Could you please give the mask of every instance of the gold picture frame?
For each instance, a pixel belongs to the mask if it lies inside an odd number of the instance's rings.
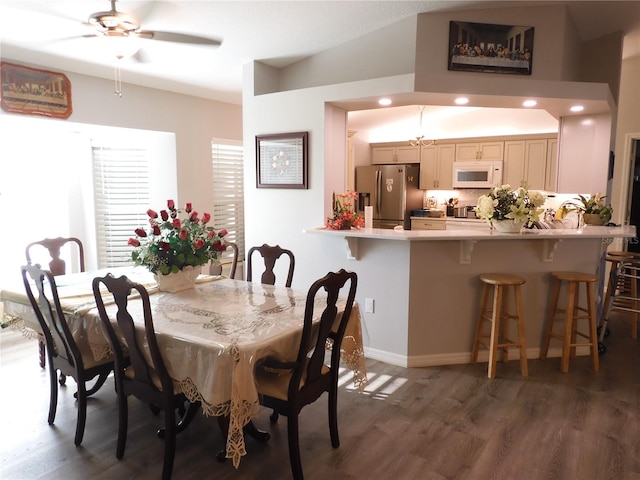
[[[5,112],[35,115],[66,119],[72,114],[71,83],[64,74],[12,64],[7,62],[0,62],[0,77],[1,81],[0,96],[0,106]]]
[[[256,188],[308,189],[308,132],[296,132],[292,133],[261,135],[256,136]]]

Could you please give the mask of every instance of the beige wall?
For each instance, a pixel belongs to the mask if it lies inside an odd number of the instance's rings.
[[[215,137],[242,141],[242,106],[123,83],[123,96],[119,98],[113,95],[113,81],[62,71],[71,81],[73,112],[68,120],[46,119],[57,124],[76,123],[150,130],[175,133],[176,139],[178,202],[190,201],[195,205],[211,205],[213,201],[212,188],[211,139]],[[38,68],[38,65],[31,65],[20,59],[3,58],[4,61]],[[0,115],[26,116],[0,111]]]
[[[627,201],[628,189],[633,166],[630,157],[630,143],[633,138],[640,139],[640,55],[626,59],[622,61],[620,88],[620,101],[617,118],[615,140],[615,165],[612,196],[612,202],[614,209],[614,222],[621,223],[628,219],[630,206]]]
[[[581,59],[580,76],[581,81],[585,81],[601,83],[608,83],[615,101],[618,103],[622,57],[623,36],[621,32],[612,34],[594,39],[583,44]]]
[[[597,90],[606,101],[611,98],[606,85],[582,84],[577,82],[579,61],[570,60],[571,68],[565,68],[565,56],[575,44],[571,40],[575,31],[567,21],[564,8],[552,7],[539,9],[508,9],[429,16],[424,14],[418,17],[415,73],[398,73],[398,64],[386,57],[394,51],[380,50],[374,34],[368,36],[369,42],[343,45],[336,51],[320,55],[279,72],[269,71],[265,76],[258,61],[245,67],[243,97],[245,148],[248,159],[254,156],[253,137],[258,134],[309,131],[309,190],[255,189],[255,166],[248,162],[245,167],[246,244],[278,243],[296,253],[294,287],[304,289],[329,270],[344,268],[356,271],[361,279],[356,299],[363,305],[365,298],[376,298],[376,313],[364,315],[365,327],[372,333],[366,344],[371,348],[402,355],[408,351],[406,334],[394,335],[394,325],[406,325],[406,315],[410,324],[419,324],[418,309],[406,310],[408,246],[376,249],[368,242],[360,242],[361,260],[349,260],[346,240],[302,233],[304,228],[322,225],[330,212],[328,194],[345,188],[344,178],[345,150],[340,142],[328,139],[326,135],[341,135],[341,140],[346,139],[347,125],[340,125],[343,112],[331,105],[348,99],[376,98],[386,95],[434,91],[455,91],[456,86],[463,85],[479,94],[536,95],[542,93],[551,97],[568,94],[565,98],[580,98],[571,94]],[[445,70],[449,19],[535,26],[534,76],[522,79],[514,76],[461,74]],[[354,81],[343,81],[346,75],[358,75],[352,64],[358,58],[373,62],[376,76]],[[253,95],[254,91],[265,92],[267,86],[273,86],[277,76],[279,86],[292,89],[269,94]],[[596,128],[598,151],[603,143],[599,133],[612,124],[605,118],[606,125]],[[430,288],[426,285],[411,283],[411,289]],[[388,39],[389,29],[380,32],[380,38]],[[322,72],[320,85],[314,76],[314,72]],[[402,36],[400,43],[408,46],[407,36]],[[565,82],[566,76],[575,81]]]

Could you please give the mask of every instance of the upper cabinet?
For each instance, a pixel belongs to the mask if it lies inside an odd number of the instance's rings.
[[[419,151],[418,147],[408,146],[374,146],[372,143],[371,152],[372,164],[404,164],[419,163]]]
[[[557,138],[539,138],[537,139],[517,140],[505,141],[505,158],[503,170],[503,183],[516,187],[524,184],[531,189],[555,191],[557,182]]]
[[[434,189],[447,190],[453,189],[453,162],[499,161],[503,162],[502,183],[515,187],[525,184],[532,189],[556,192],[558,182],[558,145],[557,134],[549,133],[505,136],[501,137],[471,138],[449,139],[444,143],[435,142],[435,144],[418,148],[399,142],[371,144],[372,164],[420,163],[420,188],[424,190]]]
[[[494,141],[492,142],[464,143],[456,143],[455,161],[474,161],[478,160],[487,161],[503,160],[504,156],[504,142],[500,141]]]
[[[437,144],[439,145],[426,146],[421,148],[420,167],[420,189],[453,189],[453,165],[455,158],[456,144]]]

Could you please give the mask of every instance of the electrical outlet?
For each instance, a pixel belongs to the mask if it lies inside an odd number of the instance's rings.
[[[374,313],[374,299],[368,298],[366,299],[365,300],[365,313]]]

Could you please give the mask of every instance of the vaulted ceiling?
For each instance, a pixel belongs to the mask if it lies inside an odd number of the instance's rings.
[[[143,30],[156,30],[201,36],[223,41],[219,47],[182,44],[152,40],[142,40],[143,54],[121,63],[122,81],[234,103],[241,103],[242,65],[252,60],[258,60],[281,67],[422,12],[521,6],[560,2],[440,0],[402,1],[190,1],[183,0],[144,1],[116,1],[116,10],[128,13],[139,21]],[[38,65],[107,78],[113,78],[114,55],[102,47],[101,39],[82,37],[95,30],[89,30],[86,23],[91,13],[110,10],[109,0],[1,0],[0,5],[0,52],[3,58],[17,58]],[[582,39],[586,40],[619,30],[627,33],[636,32],[636,42],[628,42],[627,55],[640,54],[640,2],[592,1],[565,1]]]

